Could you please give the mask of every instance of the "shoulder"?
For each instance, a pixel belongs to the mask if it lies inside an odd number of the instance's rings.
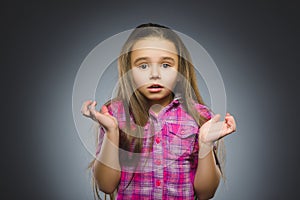
[[[125,112],[124,103],[122,99],[115,98],[115,99],[110,100],[103,105],[107,106],[109,114],[116,118],[118,121],[124,119],[125,119]]]
[[[120,99],[112,99],[108,101],[103,105],[107,106],[108,110],[110,114],[114,114],[115,112],[119,110],[124,109],[123,101]]]
[[[213,117],[213,113],[210,108],[209,108],[205,105],[199,103],[195,103],[194,105],[195,109],[199,112],[200,115],[209,120],[210,119]]]

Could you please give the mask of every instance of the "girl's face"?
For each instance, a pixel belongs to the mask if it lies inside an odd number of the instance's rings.
[[[131,60],[132,76],[138,90],[148,99],[150,106],[156,104],[160,104],[161,106],[165,106],[169,104],[172,99],[172,91],[175,86],[177,81],[178,67],[178,57],[175,45],[168,40],[154,37],[149,37],[138,41],[133,45],[131,55]]]

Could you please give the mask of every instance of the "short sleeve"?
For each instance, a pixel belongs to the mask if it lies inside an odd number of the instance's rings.
[[[212,111],[206,106],[201,104],[196,104],[195,106],[197,110],[200,114],[202,116],[208,120],[212,118],[214,115]]]

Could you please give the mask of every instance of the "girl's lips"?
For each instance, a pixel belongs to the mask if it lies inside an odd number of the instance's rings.
[[[152,84],[151,86],[147,87],[148,91],[153,92],[160,92],[163,88],[164,87],[158,84]]]
[[[147,87],[148,91],[153,92],[159,92],[164,88],[148,88]]]

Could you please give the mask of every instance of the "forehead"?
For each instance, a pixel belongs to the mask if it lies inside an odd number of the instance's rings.
[[[151,38],[147,38],[139,40],[133,45],[132,50],[134,52],[139,51],[137,52],[146,51],[158,51],[177,55],[177,51],[175,45],[171,41],[164,39],[160,38],[150,37]]]

